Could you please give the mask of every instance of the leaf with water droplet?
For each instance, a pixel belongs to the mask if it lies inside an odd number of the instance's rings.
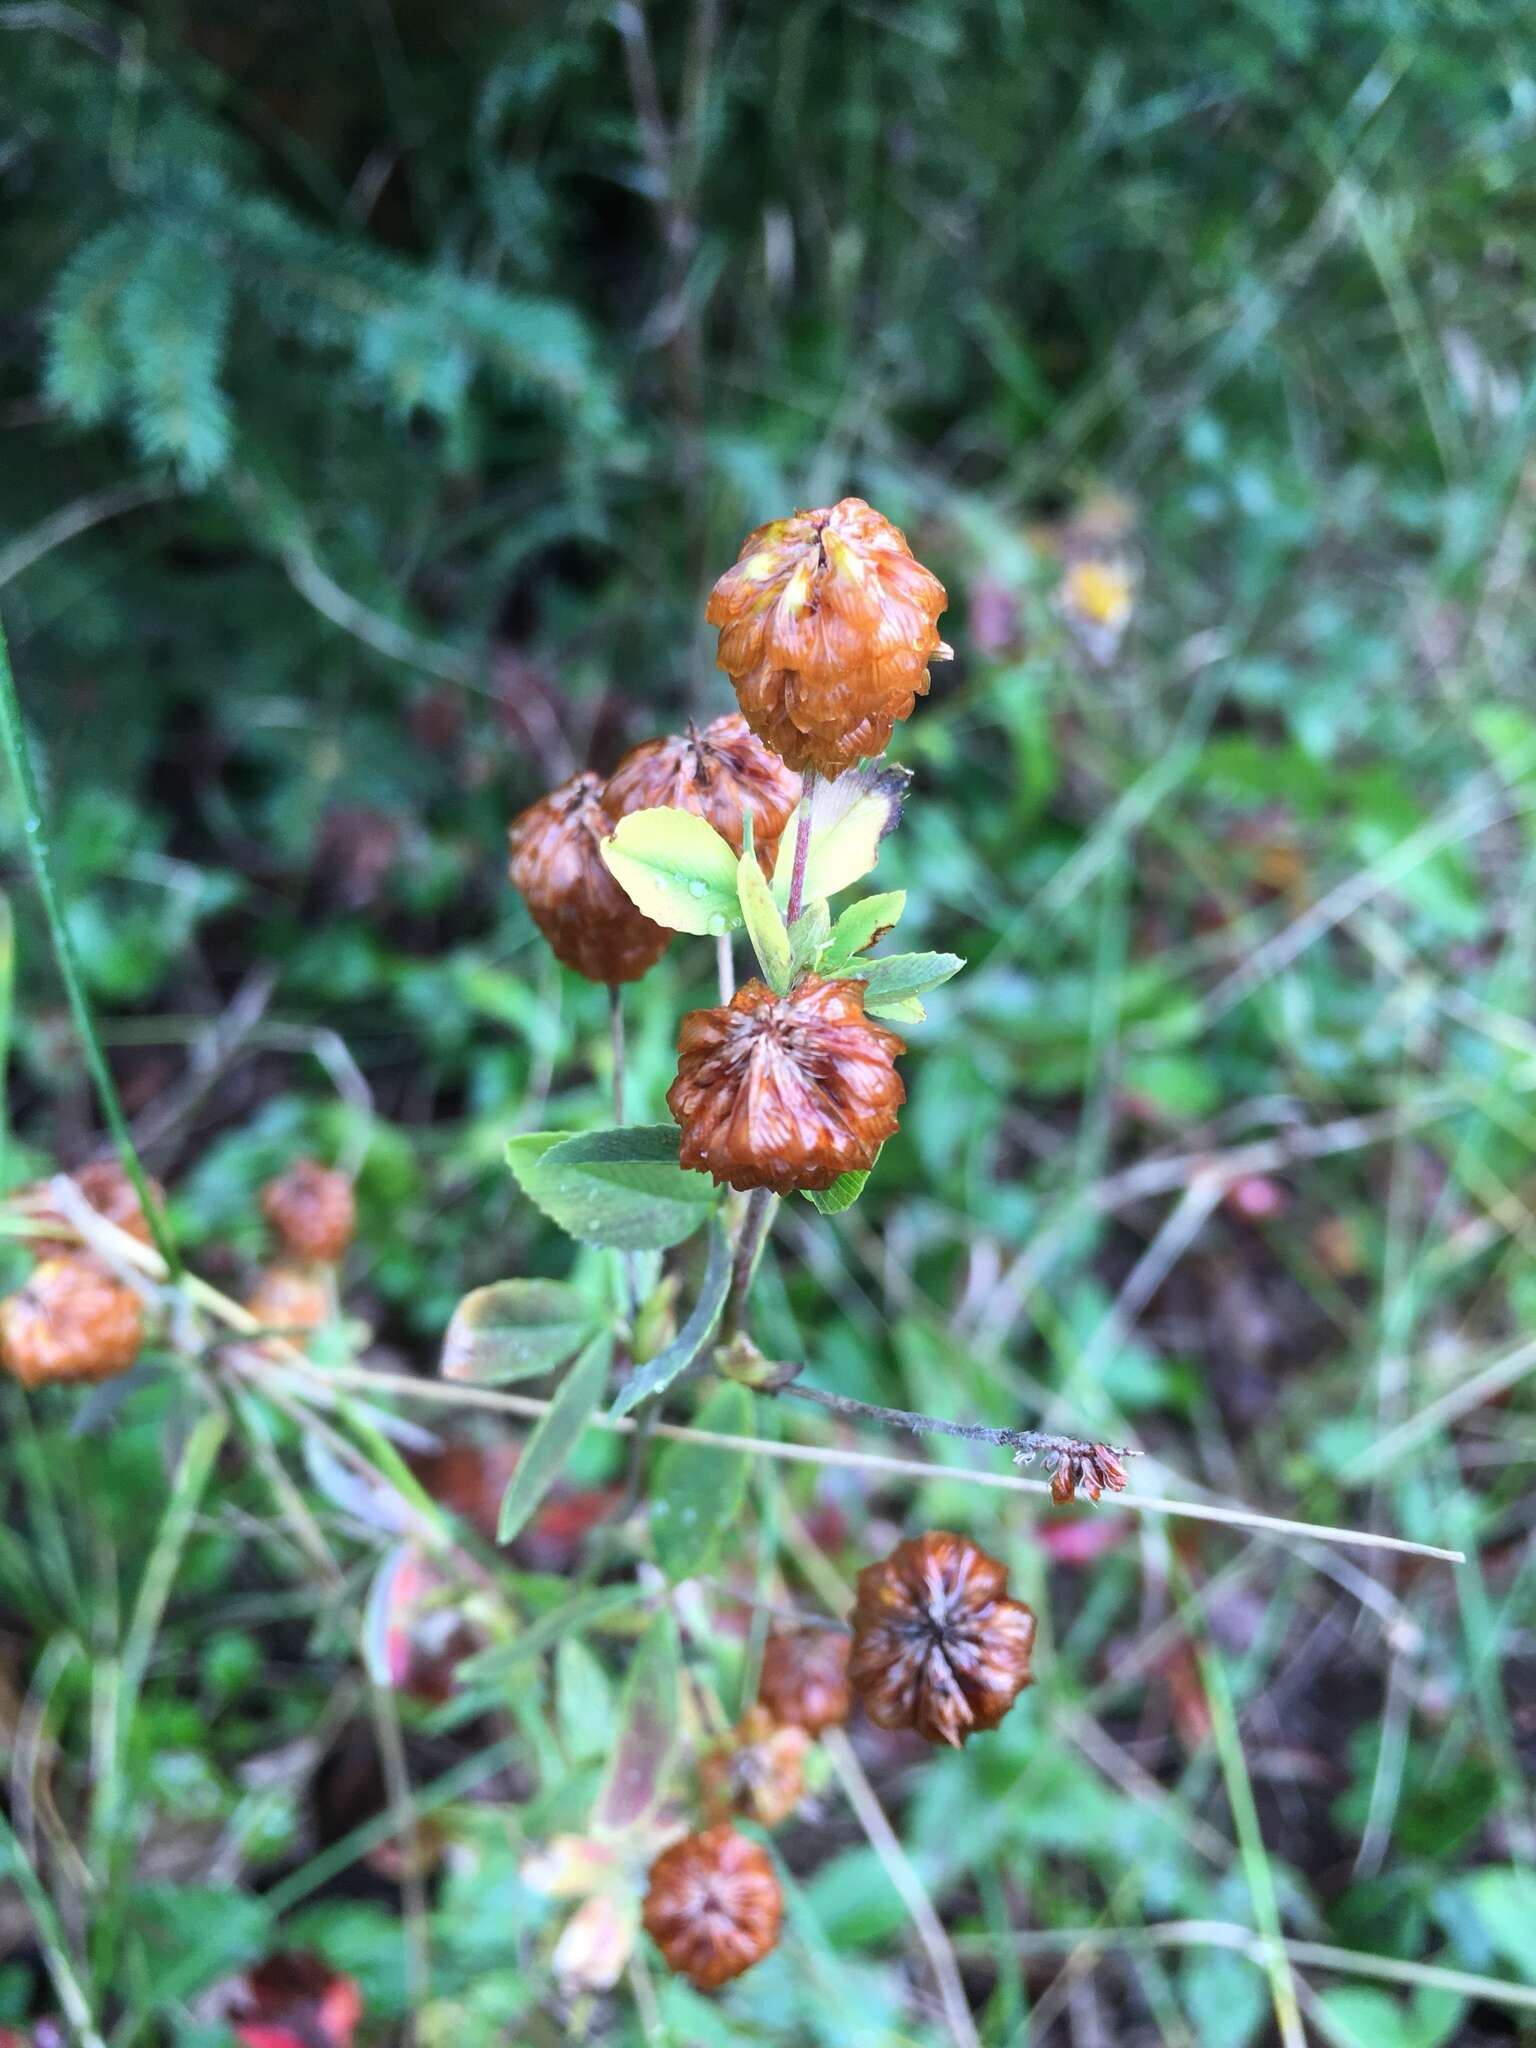
[[[725,919],[724,929],[734,929],[740,922],[735,883],[736,856],[728,841],[699,815],[672,807],[659,807],[627,814],[601,849],[604,861],[627,895],[646,916],[669,929],[701,935],[710,933],[712,915]]]
[[[524,1133],[507,1142],[507,1160],[524,1193],[568,1234],[583,1241],[626,1250],[660,1250],[682,1241],[698,1229],[717,1206],[718,1195],[708,1176],[683,1169],[677,1163],[679,1132],[674,1125],[624,1127],[586,1134]]]

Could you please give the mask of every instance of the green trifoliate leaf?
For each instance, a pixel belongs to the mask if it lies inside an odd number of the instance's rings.
[[[866,986],[866,1009],[877,1003],[885,1003],[926,993],[952,978],[966,964],[961,957],[946,953],[911,953],[856,960],[842,971],[845,978],[862,980]]]
[[[590,1134],[536,1133],[519,1135],[508,1142],[507,1160],[524,1193],[565,1232],[583,1241],[625,1250],[660,1250],[682,1241],[700,1227],[717,1204],[716,1191],[707,1176],[682,1169],[677,1162],[679,1131],[672,1125],[617,1128]]]
[[[843,774],[832,782],[817,782],[811,800],[811,839],[803,890],[804,898],[828,897],[850,886],[875,866],[881,840],[899,821],[911,773],[904,768],[873,766]],[[782,905],[788,901],[801,808],[797,808],[781,837],[773,881],[773,894]]]
[[[765,879],[753,849],[751,816],[744,816],[744,849],[737,866],[736,884],[741,915],[766,981],[778,995],[787,992],[791,969],[791,945],[784,918]]]
[[[529,1436],[502,1502],[498,1524],[498,1542],[509,1543],[525,1526],[562,1469],[584,1430],[603,1391],[612,1355],[612,1336],[604,1331],[592,1340],[565,1377],[551,1404]]]
[[[554,1280],[518,1279],[476,1289],[462,1299],[453,1313],[444,1340],[440,1369],[444,1378],[482,1385],[495,1385],[550,1371],[565,1362],[592,1333],[599,1319],[596,1309],[577,1288]]]
[[[873,1001],[865,1000],[865,1015],[882,1021],[903,1024],[921,1023],[926,1017],[926,1010],[922,1002],[916,997],[908,996]]]
[[[898,923],[905,909],[906,891],[897,890],[878,894],[855,902],[843,910],[833,927],[820,964],[820,971],[829,975],[841,974],[853,960]]]
[[[805,1196],[821,1214],[829,1216],[838,1214],[849,1207],[859,1198],[870,1176],[868,1170],[843,1172],[826,1190],[804,1190]]]
[[[790,969],[791,983],[806,969],[816,968],[831,936],[831,924],[828,906],[824,899],[816,899],[806,906],[790,931],[791,956]]]
[[[601,848],[604,862],[636,907],[655,922],[673,930],[700,935],[720,935],[740,927],[742,920],[737,891],[737,858],[729,842],[700,816],[680,809],[663,807],[634,812],[623,818]]]

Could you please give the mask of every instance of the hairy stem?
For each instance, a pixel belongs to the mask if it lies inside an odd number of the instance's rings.
[[[751,1194],[743,1216],[734,1251],[730,1287],[722,1317],[721,1336],[726,1341],[741,1331],[750,1286],[776,1210],[776,1197],[768,1188],[756,1188]]]
[[[817,777],[815,770],[809,768],[803,773],[801,802],[798,814],[796,839],[790,889],[785,915],[787,925],[792,926],[802,911],[806,871],[812,831],[811,816]]]
[[[771,1390],[776,1394],[801,1398],[845,1417],[873,1420],[915,1434],[930,1434],[1002,1446],[1014,1452],[1016,1458],[1084,1456],[1101,1447],[1089,1441],[1046,1432],[949,1421],[919,1413],[881,1406],[814,1388],[795,1380]],[[1134,1454],[1125,1448],[1110,1447],[1118,1457]]]
[[[20,706],[3,629],[0,625],[0,735],[21,810],[27,851],[61,977],[86,1062],[119,1157],[136,1191],[156,1247],[172,1277],[180,1274],[182,1264],[162,1211],[153,1194],[137,1153],[99,1035],[52,869],[51,855]]]

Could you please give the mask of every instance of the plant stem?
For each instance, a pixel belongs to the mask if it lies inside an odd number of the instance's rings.
[[[791,1381],[771,1392],[805,1399],[845,1417],[867,1419],[915,1434],[931,1434],[1007,1447],[1020,1459],[1042,1455],[1057,1457],[1088,1454],[1096,1447],[1089,1441],[1040,1431],[1012,1429],[950,1421],[914,1412],[879,1406]],[[1134,1454],[1125,1449],[1117,1449],[1115,1455],[1122,1457]]]
[[[610,1033],[612,1053],[612,1080],[615,1124],[623,1125],[625,1118],[625,1095],[626,1049],[621,987],[612,982],[608,988],[610,1008]]]
[[[138,1156],[93,1017],[82,974],[52,870],[50,849],[4,632],[0,624],[0,736],[20,806],[28,855],[64,988],[88,1068],[121,1162],[138,1196],[155,1245],[173,1279],[181,1273],[181,1261],[160,1206],[155,1199]]]
[[[789,895],[785,916],[787,925],[792,927],[802,910],[806,870],[812,831],[811,816],[817,779],[816,770],[808,768],[803,774],[801,800],[798,816],[795,848]]]
[[[758,1188],[752,1191],[740,1227],[733,1258],[731,1282],[721,1322],[721,1339],[727,1340],[737,1334],[742,1327],[748,1293],[776,1209],[776,1198],[770,1189]]]
[[[730,933],[721,933],[716,940],[719,1000],[722,1005],[729,1004],[735,992],[735,981],[732,939]]]

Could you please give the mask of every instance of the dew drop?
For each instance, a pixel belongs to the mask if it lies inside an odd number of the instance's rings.
[[[708,929],[711,935],[717,936],[723,936],[727,929],[727,924],[723,915],[719,913],[712,913],[708,920]]]
[[[704,898],[708,892],[708,885],[701,879],[694,879],[688,885],[689,894],[698,900]]]

